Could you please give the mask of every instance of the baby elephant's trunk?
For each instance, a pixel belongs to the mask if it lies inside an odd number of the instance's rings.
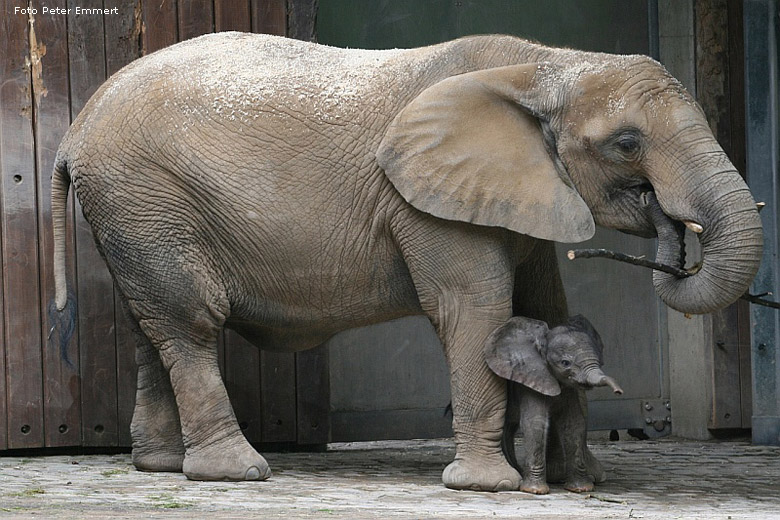
[[[609,386],[613,390],[615,394],[622,394],[623,390],[612,377],[607,376],[600,370],[592,370],[588,375],[588,384],[592,386]]]

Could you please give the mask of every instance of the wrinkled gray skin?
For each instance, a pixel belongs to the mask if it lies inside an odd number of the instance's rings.
[[[344,329],[415,314],[428,315],[440,337],[450,366],[456,457],[442,475],[448,487],[488,490],[518,489],[521,477],[500,451],[507,385],[485,365],[482,352],[486,337],[515,313],[559,325],[568,315],[552,243],[589,239],[595,223],[651,237],[657,232],[640,205],[641,193],[654,190],[664,220],[693,221],[702,226],[703,267],[689,279],[656,278],[656,289],[670,306],[686,312],[706,312],[725,306],[744,292],[756,271],[762,250],[760,223],[749,191],[711,134],[700,107],[659,64],[643,56],[618,56],[553,49],[508,36],[475,36],[420,49],[381,51],[342,50],[270,36],[221,33],[190,40],[135,61],[106,82],[78,116],[59,148],[52,181],[56,307],[66,313],[65,212],[70,180],[138,333],[138,387],[132,427],[134,465],[147,471],[183,471],[190,479],[266,479],[270,474],[267,463],[241,435],[217,366],[217,336],[227,326],[261,348],[288,351],[312,348]]]
[[[609,386],[615,393],[622,394],[622,390],[614,380],[603,373],[603,344],[599,335],[587,319],[579,315],[573,317],[566,323],[550,330],[545,322],[523,317],[514,317],[490,335],[485,346],[486,362],[496,374],[508,380],[511,406],[507,409],[503,446],[510,463],[520,471],[523,478],[520,490],[536,494],[545,494],[549,492],[548,482],[563,481],[566,489],[576,492],[593,490],[593,482],[602,482],[606,479],[604,470],[587,447],[587,400],[584,391],[597,386]],[[515,457],[514,438],[519,425],[524,437],[522,463],[518,464]]]

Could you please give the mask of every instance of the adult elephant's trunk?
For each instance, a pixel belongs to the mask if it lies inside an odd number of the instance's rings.
[[[704,194],[697,205],[703,208],[701,221],[688,225],[697,232],[702,252],[701,264],[692,276],[682,278],[659,271],[653,271],[653,282],[656,292],[667,305],[681,312],[696,314],[708,313],[731,304],[747,291],[758,269],[762,254],[763,238],[762,229],[755,202],[737,171],[719,174],[714,178],[702,183],[695,191]],[[672,220],[664,213],[652,193],[645,195],[647,211],[658,232],[658,247],[656,262],[682,268],[682,239],[683,223]]]

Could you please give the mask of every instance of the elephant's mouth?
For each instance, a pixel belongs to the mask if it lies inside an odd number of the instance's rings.
[[[685,224],[666,215],[660,205],[653,190],[645,190],[639,196],[640,207],[647,218],[655,228],[658,239],[658,249],[656,257],[656,262],[676,268],[681,270],[685,268],[686,259],[685,238]]]

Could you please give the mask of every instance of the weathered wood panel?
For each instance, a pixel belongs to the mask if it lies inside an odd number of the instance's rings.
[[[296,376],[297,398],[296,408],[297,416],[297,444],[324,444],[328,442],[330,437],[329,414],[329,394],[330,390],[328,364],[328,349],[323,345],[314,349],[296,353]]]
[[[249,0],[214,0],[214,19],[216,31],[239,31],[246,32],[251,31],[251,23],[250,4]]]
[[[204,2],[197,0],[178,0],[177,8],[178,10],[178,40],[182,41],[213,32],[214,28],[214,15],[212,2]]]
[[[33,125],[34,111],[31,90],[31,69],[39,77],[40,61],[32,63],[28,55],[30,21],[26,15],[8,15],[3,16],[0,34],[0,47],[3,51],[3,58],[0,62],[0,149],[3,153],[0,159],[0,174],[2,178],[2,244],[4,308],[4,339],[6,347],[7,442],[8,448],[22,448],[40,446],[44,442],[41,360],[41,331],[38,268],[38,251],[35,159]],[[13,8],[6,4],[9,13]]]
[[[286,0],[251,0],[252,10],[252,32],[271,34],[284,36],[287,32],[287,7]]]
[[[262,400],[260,378],[260,353],[258,349],[246,341],[233,331],[227,330],[225,334],[225,370],[224,381],[240,427],[250,443],[258,443],[262,441]]]
[[[45,446],[70,446],[81,444],[81,400],[80,396],[78,335],[74,333],[66,345],[60,345],[61,335],[68,324],[57,324],[50,314],[54,296],[53,265],[48,259],[52,258],[53,240],[50,223],[51,219],[51,186],[50,177],[57,148],[70,123],[66,14],[37,16],[35,24],[36,40],[39,48],[37,52],[41,59],[41,79],[33,82],[35,105],[36,160],[38,173],[38,200],[40,255],[41,302],[43,350]],[[65,0],[45,1],[37,0],[31,4],[41,12],[44,5],[52,9],[66,7]],[[67,269],[68,287],[74,289],[75,275],[73,262],[69,262]],[[72,213],[69,222],[67,240],[73,241]]]
[[[287,24],[287,35],[292,38],[308,41],[316,41],[316,21],[318,6],[318,0],[287,0],[288,19]]]
[[[116,353],[116,331],[114,319],[115,311],[113,282],[103,261],[95,247],[92,232],[82,213],[81,206],[76,203],[76,246],[78,321],[80,348],[82,394],[82,437],[84,446],[114,446],[118,443]],[[104,32],[104,17],[85,14],[75,15],[75,7],[90,8],[103,8],[101,0],[69,0],[68,5],[73,10],[68,22],[68,35],[71,89],[71,112],[74,119],[92,95],[106,79],[106,62]]]
[[[261,363],[262,427],[262,441],[275,443],[296,441],[296,371],[295,354],[264,351],[260,353]]]
[[[34,39],[28,32],[29,20],[26,15],[3,17],[0,38],[3,80],[0,90],[0,173],[2,177],[0,245],[4,267],[0,274],[0,339],[0,449],[51,446],[128,446],[135,389],[134,341],[116,289],[93,240],[92,233],[74,196],[69,203],[67,278],[78,308],[75,332],[63,349],[59,349],[59,329],[50,332],[57,321],[49,317],[49,304],[54,298],[53,282],[50,178],[55,152],[66,129],[104,80],[132,60],[181,40],[216,30],[260,31],[284,35],[287,30],[287,2],[283,0],[217,0],[205,3],[192,0],[168,0],[161,2],[125,0],[32,0],[32,7],[71,8],[71,14],[38,16]],[[220,361],[236,412],[251,443],[326,442],[327,432],[327,356],[321,352],[292,354],[261,352],[229,330],[220,341]],[[75,14],[75,7],[118,9],[112,14]],[[297,424],[307,424],[312,431],[298,432]],[[307,25],[298,10],[298,22]],[[307,2],[310,13],[316,4]]]
[[[117,389],[117,419],[118,445],[126,446],[131,444],[130,427],[135,400],[137,366],[135,362],[135,338],[120,300],[121,296],[118,289],[114,286],[115,332],[116,337]],[[104,21],[106,52],[106,73],[109,77],[126,65],[141,56],[142,8],[140,0],[105,0],[104,4],[107,9],[117,8],[117,14],[105,16]]]
[[[35,446],[43,442],[43,407],[42,398],[40,297],[38,274],[36,186],[33,122],[35,116],[31,88],[31,70],[37,78],[40,74],[40,61],[32,62],[26,49],[34,37],[27,29],[31,24],[26,16],[9,16],[4,19],[2,48],[6,51],[1,78],[0,147],[4,151],[0,168],[2,175],[2,222],[4,282],[6,359],[8,434],[8,448],[19,448]]]
[[[142,2],[142,45],[144,54],[148,54],[178,42],[177,6],[175,0],[155,2]]]
[[[696,0],[695,7],[697,98],[703,109],[714,134],[738,170],[744,174],[745,170],[744,113],[744,83],[741,79],[743,58],[741,10],[733,0]],[[743,363],[750,350],[749,314],[744,310],[749,305],[745,302],[739,302],[712,314],[713,337],[712,364],[712,408],[708,428],[713,429],[750,428],[750,421],[744,422],[745,406],[750,410],[750,392],[743,380],[751,381]]]

